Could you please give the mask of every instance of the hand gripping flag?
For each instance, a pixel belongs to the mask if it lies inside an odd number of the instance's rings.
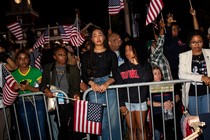
[[[103,117],[102,110],[102,104],[97,103],[93,103],[83,100],[76,100],[74,104],[74,131],[79,132],[92,134],[101,135],[102,131],[102,115]]]
[[[2,63],[2,72],[4,83],[3,88],[2,86],[3,100],[3,104],[7,106],[12,105],[16,98],[19,94],[18,92],[14,91],[14,89],[13,89],[15,85],[16,81],[14,78]]]
[[[8,25],[7,27],[17,39],[18,40],[22,40],[23,38],[23,32],[21,26],[19,22],[15,22],[13,23]]]
[[[161,11],[163,9],[164,5],[162,1],[163,0],[151,0],[147,13],[146,22],[146,26],[156,19],[158,15]]]

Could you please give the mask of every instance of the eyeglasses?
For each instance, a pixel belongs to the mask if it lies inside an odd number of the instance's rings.
[[[202,41],[194,41],[190,42],[191,44],[192,45],[196,45],[196,44],[200,45],[204,42]]]

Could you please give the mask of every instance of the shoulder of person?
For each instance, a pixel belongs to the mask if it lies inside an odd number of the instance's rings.
[[[77,65],[66,64],[67,70],[68,72],[74,70],[75,71],[79,71],[79,69]]]
[[[117,59],[117,54],[113,51],[111,49],[107,49],[106,51],[109,56],[111,55],[112,57],[116,57]]]
[[[203,48],[202,51],[204,52],[208,52],[209,53],[210,52],[210,48]]]
[[[131,68],[129,62],[130,61],[125,61],[125,62],[121,64],[118,68],[118,69],[123,70]]]
[[[41,70],[35,67],[31,67],[29,68],[33,71],[40,71],[41,73]]]
[[[55,69],[55,62],[50,62],[52,63],[48,63],[43,66],[43,69],[49,71],[53,71],[51,70]]]

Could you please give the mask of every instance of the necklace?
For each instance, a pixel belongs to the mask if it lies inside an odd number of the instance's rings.
[[[97,53],[95,54],[99,57],[102,57],[104,53],[105,52],[100,52],[102,53]]]
[[[95,48],[94,51],[96,53],[101,53],[105,52],[106,48],[98,49]]]
[[[203,55],[204,54],[199,54],[201,55],[193,55],[193,61],[199,64],[204,60]]]

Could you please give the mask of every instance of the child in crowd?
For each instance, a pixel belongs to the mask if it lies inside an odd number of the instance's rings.
[[[127,88],[119,89],[119,94],[120,110],[123,116],[125,117],[128,128],[129,136],[130,139],[132,139],[136,140],[137,138],[142,139],[147,139],[146,128],[145,124],[146,122],[147,108],[146,99],[147,101],[148,92],[148,88],[144,86],[140,88],[140,93],[142,94],[139,94],[139,88],[137,87],[130,87],[129,89],[129,93],[127,93]],[[135,41],[129,41],[125,43],[125,57],[126,55],[125,63],[121,64],[118,69],[117,80],[117,84],[127,84],[136,83],[147,82],[152,80],[152,76],[151,65],[141,57],[144,56],[139,54],[140,51],[139,42]]]
[[[175,116],[174,117],[173,110],[174,104],[173,100],[173,96],[172,92],[161,92],[163,93],[157,92],[159,93],[152,93],[152,99],[148,99],[147,104],[152,107],[153,112],[154,126],[155,134],[155,138],[156,140],[160,140],[163,134],[163,118],[165,121],[165,129],[166,139],[170,138],[174,138],[174,125],[173,120]],[[153,71],[153,77],[155,82],[158,82],[163,80],[161,69],[157,66],[153,66],[152,73]],[[162,107],[163,105],[164,113],[164,118],[162,115]],[[153,103],[151,106],[151,102]],[[163,99],[162,97],[163,95]]]

